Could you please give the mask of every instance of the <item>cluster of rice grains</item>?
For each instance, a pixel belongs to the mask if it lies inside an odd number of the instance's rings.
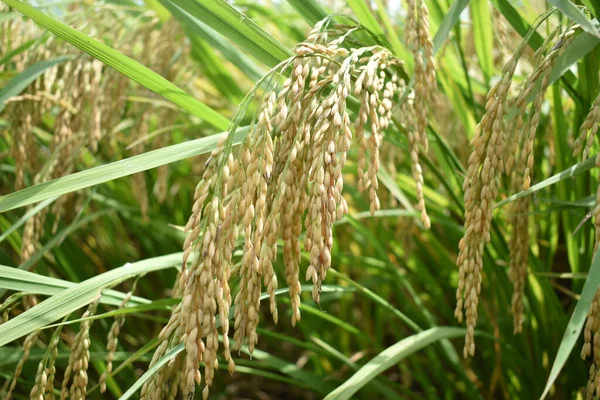
[[[129,116],[125,110],[129,80],[118,72],[106,67],[99,61],[82,54],[73,57],[73,47],[50,37],[14,57],[0,68],[12,68],[11,72],[18,73],[34,63],[61,55],[69,55],[68,61],[50,67],[26,89],[20,94],[7,100],[4,114],[8,122],[8,137],[12,140],[11,153],[15,163],[14,191],[72,173],[81,155],[89,153],[101,156],[100,151],[111,151],[112,146],[99,146],[100,140],[115,140],[107,137],[126,118],[134,119],[139,126],[147,121],[149,107],[130,107]],[[55,363],[60,343],[64,340],[71,350],[67,368],[64,372],[60,395],[61,399],[85,399],[88,384],[87,371],[89,360],[89,329],[92,321],[83,321],[76,333],[63,332],[59,327],[51,337],[37,331],[25,338],[23,356],[17,365],[13,377],[0,389],[1,397],[8,400],[19,390],[17,383],[32,346],[46,347],[46,354],[40,362],[30,399],[55,399]],[[146,13],[150,22],[121,29],[112,22],[110,27],[94,26],[97,34],[102,34],[125,47],[124,52],[131,53],[136,42],[128,36],[148,38],[151,42],[143,45],[156,51],[143,53],[143,63],[175,81],[180,70],[171,67],[174,50],[173,41],[179,34],[176,22],[171,21],[158,27],[159,21],[153,13]],[[63,196],[27,220],[23,232],[20,259],[21,265],[35,266],[27,263],[37,250],[38,244],[43,238],[48,217],[53,216],[53,232],[67,210],[66,201],[73,201],[73,197]],[[24,18],[8,18],[0,23],[0,58],[29,40],[39,39],[43,32],[31,21]],[[106,390],[106,379],[110,376],[119,333],[124,321],[122,316],[116,319],[111,328],[107,340],[107,370],[99,379],[101,393]],[[36,297],[17,294],[8,298],[1,306],[3,323],[12,314],[19,312],[19,304],[24,310],[36,305]],[[164,167],[158,171],[157,197],[164,200],[166,196],[168,170]],[[162,124],[170,124],[181,113],[165,108],[156,111]],[[51,138],[47,144],[38,139],[35,130],[50,130]],[[161,147],[167,145],[168,136],[162,135],[151,144]],[[84,312],[83,317],[90,316],[97,310],[95,303]],[[135,139],[142,139],[149,132],[140,128]],[[88,10],[83,6],[74,5],[83,15]],[[143,142],[132,153],[143,152]],[[8,12],[7,8],[0,4],[0,12]],[[142,213],[147,212],[140,198]],[[122,305],[132,296],[129,292]],[[104,5],[93,11],[105,10]],[[181,61],[181,69],[187,65]]]
[[[589,371],[589,378],[586,393],[586,399],[598,398],[600,395],[600,288],[598,288],[590,306],[584,331],[584,344],[582,349],[581,356],[584,360],[588,356],[592,355],[592,364]],[[582,153],[584,161],[588,157],[600,125],[600,93],[594,101],[580,129],[580,136],[575,140],[574,147],[574,155],[576,156]],[[596,204],[592,213],[594,219],[595,231],[595,247],[594,252],[597,251],[600,240],[600,184],[596,194]],[[595,161],[596,167],[600,167],[600,152],[596,157]]]
[[[90,345],[89,333],[92,321],[86,318],[94,315],[98,302],[99,296],[87,309],[82,315],[83,320],[80,324],[79,331],[67,341],[71,350],[66,368],[64,372],[60,393],[60,400],[69,398],[73,400],[85,399],[88,381],[87,371],[90,359],[89,349]],[[35,383],[30,392],[30,400],[55,400],[55,382],[56,368],[55,364],[57,357],[62,327],[58,327],[48,340],[45,353],[39,362],[35,379]],[[29,357],[32,346],[37,342],[43,346],[43,341],[40,330],[27,336],[23,345],[23,354],[15,370],[13,378],[3,397],[4,400],[10,400],[25,363]]]
[[[477,307],[482,281],[482,271],[485,244],[489,242],[492,214],[503,174],[510,178],[511,189],[515,192],[529,189],[534,162],[533,143],[540,119],[543,100],[550,82],[550,73],[557,58],[571,43],[579,27],[572,25],[567,27],[560,26],[553,31],[535,54],[532,72],[522,86],[516,99],[509,104],[508,96],[515,70],[531,33],[527,36],[505,65],[500,78],[487,94],[486,112],[477,127],[471,143],[473,150],[469,159],[468,172],[463,184],[465,208],[465,233],[459,244],[459,253],[457,261],[459,268],[459,277],[455,315],[460,322],[466,316],[467,330],[464,351],[464,358],[475,354],[474,331],[477,320]],[[514,202],[509,211],[509,221],[512,227],[510,244],[510,263],[509,276],[513,286],[512,308],[515,334],[521,331],[523,315],[523,296],[527,272],[529,241],[528,218],[529,198],[526,196]],[[533,97],[532,104],[528,105],[529,97]]]
[[[101,140],[113,143],[124,119],[133,121],[129,140],[136,142],[128,156],[141,154],[152,137],[148,131],[149,126],[172,124],[181,113],[165,107],[156,110],[144,102],[135,103],[130,107],[126,107],[127,95],[131,87],[128,78],[86,55],[72,56],[73,48],[51,37],[21,54],[23,60],[13,66],[16,73],[34,63],[64,54],[72,59],[47,69],[22,94],[8,99],[5,114],[9,122],[9,132],[12,143],[11,154],[15,163],[15,191],[72,173],[80,157],[87,152],[98,154],[99,150],[110,151],[109,146],[99,149],[98,145]],[[150,11],[143,15],[148,21],[127,28],[115,26],[105,32],[104,27],[97,27],[99,33],[104,33],[126,54],[132,54],[140,38],[145,38],[140,47],[154,49],[140,53],[140,62],[174,81],[181,79],[181,71],[187,68],[185,59],[172,65],[176,47],[171,44],[181,36],[175,20],[163,23]],[[68,208],[65,203],[74,200],[74,196],[62,196],[50,207],[45,208],[27,221],[24,231],[21,249],[21,263],[27,261],[33,254],[44,233],[44,227],[49,214],[54,216],[53,232],[58,228],[58,224]],[[11,39],[37,39],[41,33],[31,21],[15,18],[3,22],[0,41]],[[133,190],[144,218],[148,212],[149,202],[144,173],[133,176]],[[160,203],[167,198],[168,181],[168,165],[158,169],[154,192]],[[49,120],[53,138],[47,146],[36,139],[36,128],[48,129]],[[163,133],[152,139],[152,147],[165,147],[171,139]],[[0,57],[4,56],[20,42],[18,41],[1,49]],[[152,114],[160,115],[160,119],[150,121]],[[82,6],[76,10],[85,13],[88,9]]]
[[[389,125],[395,103],[402,102],[400,115],[408,130],[414,174],[419,193],[418,204],[424,225],[430,226],[422,196],[422,174],[419,162],[419,146],[426,148],[425,128],[427,123],[426,102],[432,98],[427,92],[435,87],[435,74],[430,40],[423,38],[427,31],[425,6],[418,0],[413,23],[419,34],[410,41],[415,54],[428,61],[417,61],[415,90],[411,90],[402,78],[402,63],[381,46],[352,47],[352,33],[363,28],[359,26],[334,25],[327,19],[318,24],[306,41],[297,46],[296,55],[282,63],[261,80],[253,93],[266,86],[257,113],[240,147],[233,148],[235,125],[229,134],[222,137],[206,163],[202,179],[197,186],[192,214],[186,226],[183,267],[178,286],[183,300],[174,310],[168,323],[159,335],[160,344],[150,365],[154,364],[171,349],[183,342],[186,349],[173,358],[144,385],[141,395],[143,399],[174,398],[180,388],[188,399],[193,397],[196,385],[201,383],[200,361],[204,364],[204,399],[208,394],[218,365],[217,352],[222,341],[224,359],[231,374],[235,369],[230,349],[247,345],[251,354],[258,341],[256,329],[259,322],[261,288],[265,286],[273,319],[277,323],[278,315],[275,295],[279,284],[274,268],[277,255],[277,241],[282,240],[285,277],[291,299],[291,321],[294,326],[300,319],[300,266],[302,242],[310,260],[304,277],[313,283],[312,298],[319,303],[322,283],[331,264],[332,226],[349,211],[342,193],[344,183],[342,173],[354,137],[357,149],[358,188],[369,193],[371,214],[379,209],[378,186],[379,155],[384,131]],[[239,235],[243,234],[243,250],[239,267],[234,269],[233,259]],[[239,291],[233,299],[229,283],[232,273],[240,277]],[[233,342],[229,338],[229,311],[233,301],[235,308]],[[290,75],[282,84],[277,83],[279,73]],[[243,104],[237,114],[244,115]]]

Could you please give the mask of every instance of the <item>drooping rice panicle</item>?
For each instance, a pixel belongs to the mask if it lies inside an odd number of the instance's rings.
[[[174,396],[175,381],[180,382],[184,396],[193,396],[196,384],[201,384],[200,362],[204,363],[204,399],[213,382],[219,346],[215,315],[220,316],[224,356],[231,374],[236,367],[230,354],[227,313],[231,304],[231,295],[228,283],[233,270],[233,254],[239,234],[243,233],[243,252],[239,269],[240,283],[234,302],[234,340],[238,349],[245,344],[253,352],[258,340],[257,329],[260,312],[260,294],[263,283],[269,296],[269,308],[275,322],[278,318],[275,294],[278,284],[274,268],[277,255],[277,239],[283,240],[283,262],[292,305],[292,325],[300,320],[300,278],[301,236],[304,231],[304,248],[310,260],[305,277],[313,282],[313,299],[319,303],[322,284],[330,267],[334,224],[349,211],[343,195],[343,169],[354,136],[359,150],[359,189],[368,191],[371,214],[380,208],[378,175],[384,131],[390,126],[395,102],[408,96],[413,99],[424,94],[410,88],[399,78],[402,65],[388,50],[377,46],[352,49],[345,48],[347,36],[343,30],[329,29],[321,22],[311,33],[308,40],[297,47],[295,56],[283,62],[266,76],[275,87],[261,94],[258,111],[241,146],[235,150],[231,145],[231,133],[221,139],[205,164],[203,176],[195,191],[192,214],[185,228],[188,235],[184,242],[183,270],[178,284],[183,298],[159,338],[161,342],[152,359],[151,366],[176,343],[184,343],[186,350],[155,375],[142,389],[142,399]],[[430,41],[421,38],[415,45],[427,60],[420,72],[430,102],[435,82],[434,65]],[[424,135],[414,133],[412,149],[419,207],[424,222],[429,227],[422,194],[423,180],[418,158],[417,145],[426,150]],[[352,93],[360,100],[358,116],[353,123],[348,106]],[[424,5],[419,1],[419,24],[422,36],[427,29]],[[400,113],[411,112],[402,120],[420,119],[413,102],[408,108],[399,108]],[[278,83],[278,71],[289,71],[289,77]],[[257,94],[261,88],[260,83],[251,94]]]
[[[539,125],[543,101],[550,82],[550,74],[558,56],[564,52],[573,39],[574,29],[567,29],[564,33],[560,34],[555,44],[550,48],[550,43],[539,48],[535,58],[537,62],[533,72],[529,77],[516,101],[517,115],[511,128],[513,134],[518,135],[512,142],[520,144],[515,149],[515,154],[517,161],[512,172],[511,188],[513,192],[529,189],[533,164],[533,142]],[[509,278],[513,286],[513,295],[511,303],[511,308],[513,315],[514,333],[522,332],[523,314],[523,299],[527,277],[527,271],[529,255],[529,212],[530,197],[526,196],[517,200],[510,208],[509,222],[512,227],[512,233],[509,243]],[[526,111],[528,96],[537,89],[528,115]]]

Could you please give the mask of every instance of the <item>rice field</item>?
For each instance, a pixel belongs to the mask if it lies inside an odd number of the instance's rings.
[[[104,0],[100,1],[0,0],[0,396],[5,399],[369,399],[379,395],[389,399],[600,399],[600,259],[594,256],[600,240],[600,155],[596,138],[600,124],[600,5],[593,0],[327,0],[232,1],[218,0]]]

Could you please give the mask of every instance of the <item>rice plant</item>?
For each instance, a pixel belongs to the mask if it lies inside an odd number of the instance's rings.
[[[63,2],[3,0],[0,5],[0,350],[1,395],[6,399],[187,398],[242,399],[467,398],[600,398],[600,260],[594,256],[600,236],[598,128],[600,123],[600,6],[594,1],[420,0],[274,1],[172,0]]]

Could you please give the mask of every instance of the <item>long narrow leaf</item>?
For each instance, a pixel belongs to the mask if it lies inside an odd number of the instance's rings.
[[[373,33],[377,37],[381,40],[385,40],[385,35],[379,23],[369,8],[365,0],[348,0],[348,3],[351,8],[361,24]]]
[[[582,29],[590,34],[600,38],[600,31],[597,21],[592,21],[586,17],[580,9],[574,5],[571,1],[567,0],[548,0],[549,3],[555,6],[565,15],[574,22],[580,25]]]
[[[585,161],[577,164],[539,183],[532,186],[528,189],[515,194],[496,204],[495,208],[499,208],[520,198],[531,194],[561,181],[581,174],[595,167],[595,155]]]
[[[583,328],[589,307],[600,284],[600,257],[597,252],[592,264],[582,290],[580,298],[574,309],[562,339],[560,345],[541,399],[544,399],[548,394],[551,388],[572,351]]]
[[[554,83],[559,79],[575,64],[589,53],[600,44],[600,38],[587,33],[588,32],[584,32],[575,38],[573,42],[557,59],[550,76],[550,83]]]
[[[114,269],[84,281],[51,297],[0,326],[0,347],[47,325],[91,303],[102,294],[102,290],[132,277],[154,271],[170,268],[181,262],[181,254],[170,255],[143,260]]]
[[[183,344],[179,344],[179,345],[171,349],[160,359],[139,378],[118,400],[126,400],[132,397],[143,385],[147,381],[161,368],[167,363],[174,358],[185,349]]]
[[[72,174],[30,187],[8,195],[0,197],[0,212],[2,212],[62,195],[147,170],[195,156],[208,153],[215,149],[220,134],[170,146],[112,163]],[[245,135],[247,131],[243,128],[237,131],[234,138],[234,144],[239,144]]]
[[[178,105],[182,108],[217,128],[223,130],[227,129],[229,123],[228,119],[184,91],[161,76],[141,64],[93,38],[62,23],[32,7],[17,0],[4,0],[6,4],[34,20],[38,24],[53,33],[57,36],[94,57],[142,85]]]
[[[288,0],[288,2],[304,19],[310,26],[314,26],[318,22],[323,19],[328,15],[318,3],[314,0]]]
[[[46,276],[6,266],[0,265],[0,288],[10,290],[34,294],[47,295],[52,296],[77,285],[76,283]],[[101,304],[120,305],[126,294],[113,290],[105,290],[100,300]],[[132,306],[150,303],[149,300],[136,296],[132,296],[128,304]],[[178,253],[172,257],[181,259],[182,253]]]
[[[401,59],[405,59],[408,53],[400,41],[398,37],[398,33],[396,32],[385,7],[381,0],[376,0],[378,14],[384,26],[387,36],[388,41],[389,41],[396,56]]]
[[[492,20],[488,0],[472,0],[470,9],[472,14],[473,28],[473,35],[476,53],[485,76],[488,80],[493,75],[494,69],[494,63],[492,51],[493,47],[493,41]]]
[[[448,12],[445,16],[433,39],[434,53],[437,53],[442,47],[454,25],[459,21],[461,14],[468,5],[471,0],[455,0],[452,5]]]
[[[56,198],[51,198],[42,202],[26,212],[20,219],[4,232],[0,236],[0,243],[8,237],[15,231],[18,229],[30,219],[46,207],[56,200]]]
[[[41,61],[31,65],[18,75],[12,78],[0,92],[0,112],[2,112],[6,106],[6,101],[10,98],[18,95],[49,68],[72,59],[72,56],[62,56],[51,60]]]
[[[291,51],[278,41],[262,29],[246,16],[237,10],[233,6],[222,0],[213,0],[200,2],[193,0],[168,0],[207,25],[241,47],[269,67],[273,67],[291,55]]]
[[[176,5],[170,0],[160,0],[161,4],[170,11],[177,20],[181,23],[183,27],[188,28],[186,33],[197,35],[206,41],[213,49],[217,50],[229,61],[252,80],[256,81],[261,78],[264,74],[258,67],[254,61],[244,53],[200,21]]]
[[[465,330],[461,328],[449,327],[435,327],[416,334],[404,339],[383,351],[360,369],[349,379],[336,389],[327,395],[324,400],[343,400],[350,399],[357,391],[384,371],[409,356],[436,341],[458,337],[464,335]]]

